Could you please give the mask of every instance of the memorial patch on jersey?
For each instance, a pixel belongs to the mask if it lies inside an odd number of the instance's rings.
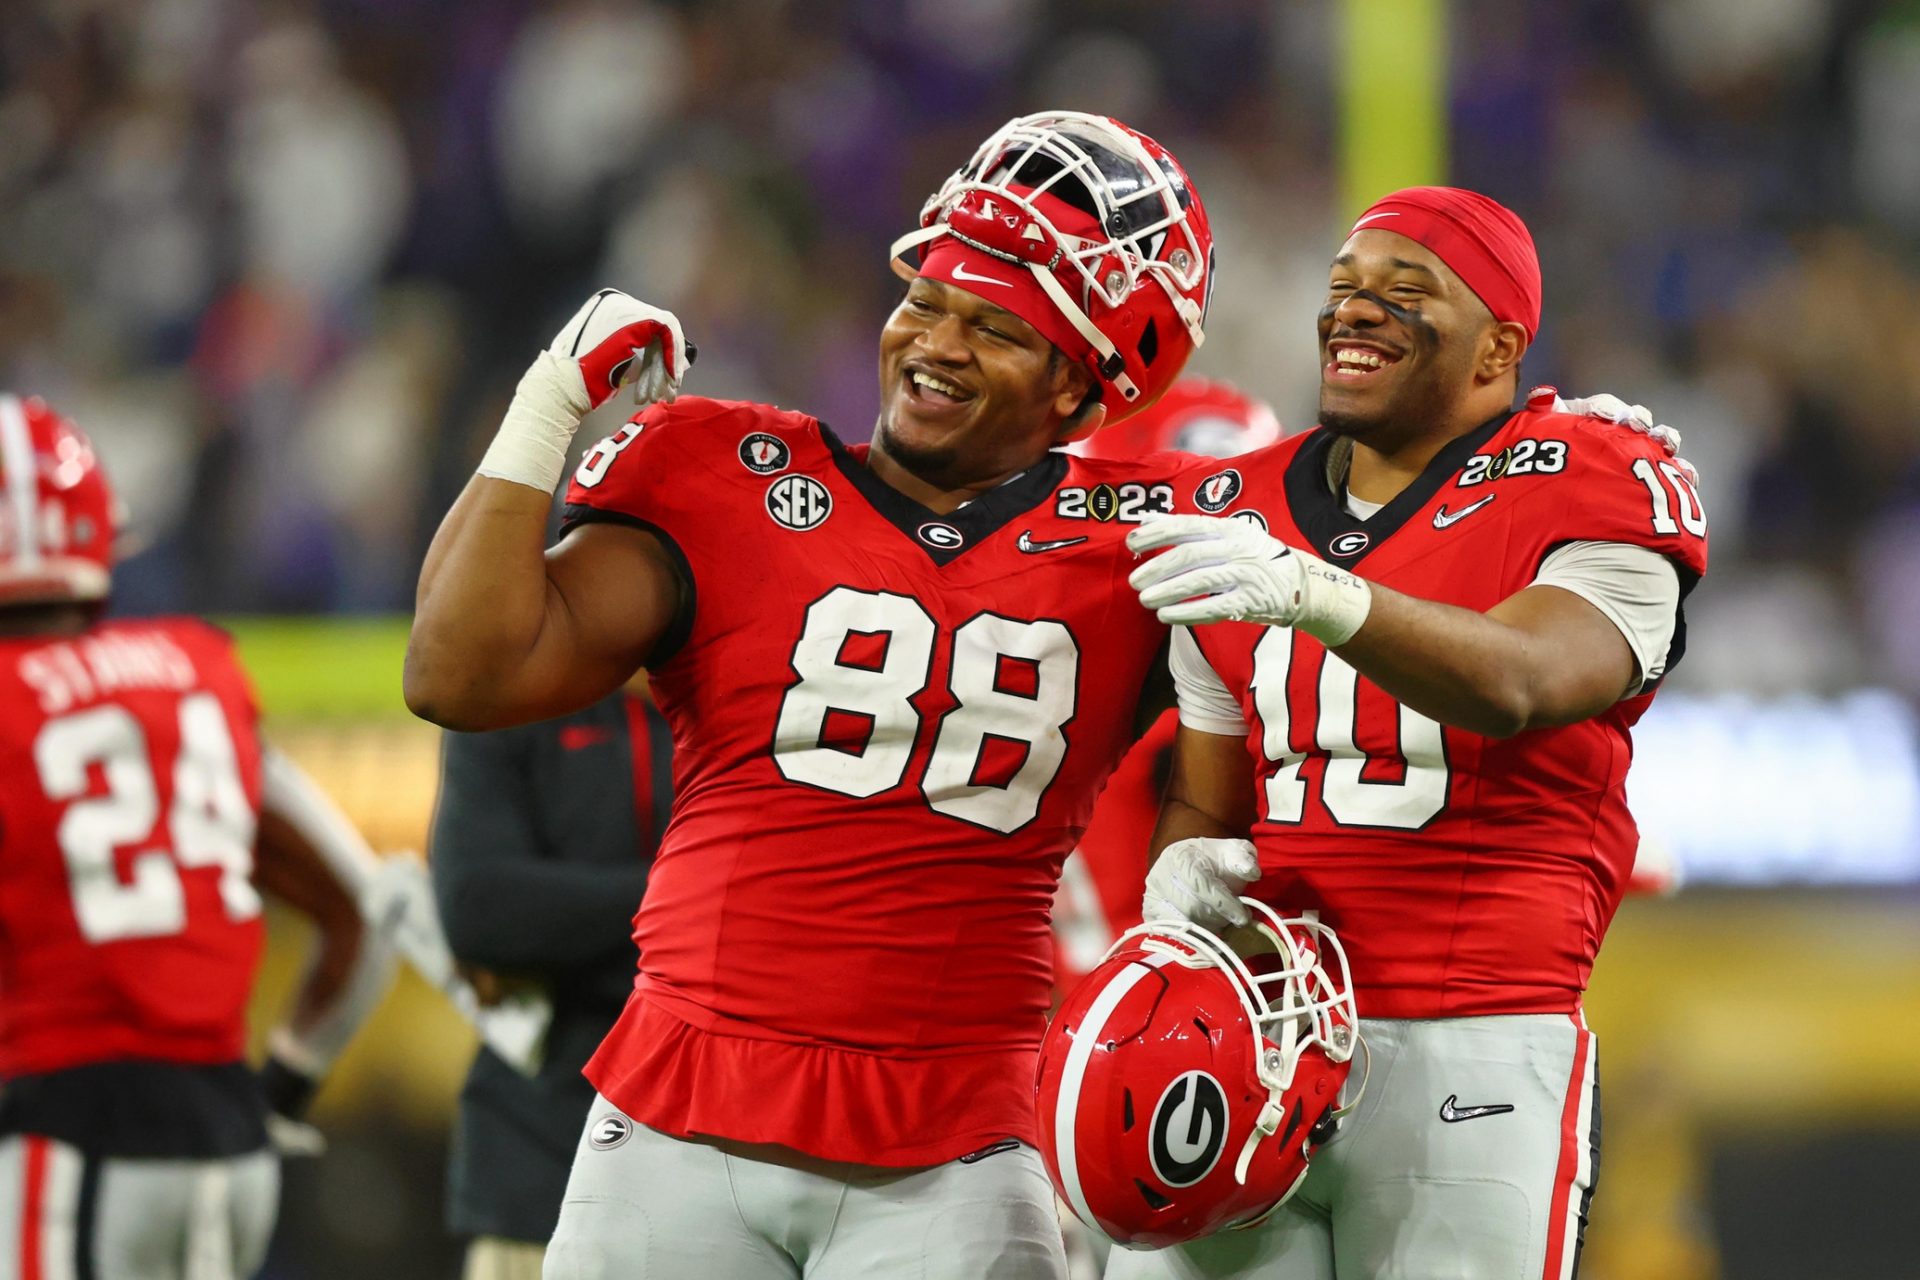
[[[743,465],[756,474],[767,475],[786,469],[791,459],[791,453],[785,442],[770,434],[761,432],[747,434],[741,441],[738,450],[738,455]]]
[[[1196,487],[1194,495],[1195,504],[1202,510],[1211,513],[1218,513],[1230,505],[1241,493],[1243,485],[1242,477],[1237,469],[1228,468],[1204,478]]]
[[[1073,486],[1058,490],[1055,497],[1055,516],[1067,519],[1089,519],[1104,523],[1116,520],[1127,523],[1138,523],[1150,515],[1172,514],[1174,498],[1172,486],[1168,483],[1148,481],[1115,485],[1103,483],[1089,487]]]
[[[1170,1083],[1155,1106],[1149,1133],[1149,1154],[1155,1175],[1169,1188],[1188,1187],[1200,1181],[1214,1168],[1224,1151],[1227,1133],[1227,1104],[1223,1088],[1215,1078],[1202,1070],[1185,1072]]]
[[[832,497],[825,485],[808,475],[785,475],[770,486],[766,495],[766,508],[772,519],[784,528],[796,531],[804,531],[819,527],[832,512]]]

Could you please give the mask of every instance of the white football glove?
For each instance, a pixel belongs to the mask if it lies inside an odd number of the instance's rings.
[[[643,303],[615,289],[603,289],[587,301],[524,373],[500,429],[478,468],[480,475],[507,480],[551,492],[565,471],[567,450],[582,418],[631,383],[636,405],[673,400],[695,354],[674,314]]]
[[[1652,439],[1670,456],[1697,487],[1699,479],[1696,469],[1677,454],[1683,439],[1677,430],[1665,425],[1656,425],[1652,412],[1643,405],[1629,404],[1611,394],[1603,393],[1590,397],[1563,399],[1551,385],[1533,388],[1528,397],[1528,407],[1579,416],[1591,417],[1620,425]]]
[[[1253,844],[1241,839],[1197,837],[1181,840],[1167,846],[1154,862],[1147,875],[1142,905],[1143,919],[1148,922],[1185,920],[1212,930],[1224,925],[1245,926],[1250,920],[1250,912],[1239,899],[1240,892],[1262,875]]]
[[[1364,581],[1302,550],[1289,547],[1250,522],[1230,518],[1176,515],[1147,520],[1128,535],[1127,544],[1137,554],[1164,547],[1172,548],[1135,569],[1128,582],[1139,594],[1141,603],[1169,625],[1191,625],[1222,621],[1241,621],[1297,628],[1333,648],[1348,641],[1365,621],[1371,605],[1371,590]]]

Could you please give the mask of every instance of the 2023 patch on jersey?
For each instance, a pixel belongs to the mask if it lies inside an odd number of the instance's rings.
[[[1087,820],[1098,787],[1127,744],[1139,693],[1165,634],[1126,586],[1125,533],[1149,511],[1171,510],[1189,460],[1172,454],[1117,464],[1056,455],[954,513],[936,516],[882,483],[816,419],[759,405],[686,398],[652,409],[587,455],[569,493],[568,521],[628,521],[654,530],[677,549],[695,588],[691,618],[651,665],[653,692],[676,731],[676,809],[635,926],[642,960],[636,998],[588,1070],[600,1090],[637,1120],[668,1132],[783,1144],[828,1159],[895,1165],[937,1163],[1030,1128],[1030,1065],[1048,1003],[1052,953],[1046,922],[1061,861]]]
[[[101,624],[73,639],[8,638],[0,645],[0,818],[0,1074],[9,1078],[125,1058],[203,1065],[238,1061],[244,1049],[244,1013],[261,947],[260,900],[250,880],[261,785],[256,704],[225,633],[193,620],[159,619]]]
[[[1263,874],[1255,892],[1290,911],[1318,908],[1347,945],[1359,1008],[1368,1016],[1429,1018],[1478,1014],[1563,1012],[1574,1009],[1631,870],[1638,837],[1624,795],[1632,725],[1652,700],[1651,689],[1625,699],[1591,721],[1496,740],[1441,725],[1399,704],[1312,638],[1287,629],[1220,623],[1193,631],[1201,652],[1242,707],[1257,768]],[[1450,445],[1406,492],[1365,522],[1348,515],[1326,480],[1329,433],[1316,431],[1235,461],[1247,480],[1234,513],[1257,510],[1276,536],[1403,593],[1483,611],[1526,587],[1553,548],[1575,540],[1646,546],[1673,561],[1685,593],[1707,569],[1707,525],[1698,493],[1656,444],[1595,420],[1525,410],[1489,423]],[[1667,669],[1679,660],[1685,628],[1678,623]]]

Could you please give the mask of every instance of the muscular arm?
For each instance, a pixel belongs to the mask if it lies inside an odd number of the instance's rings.
[[[1177,734],[1167,791],[1149,849],[1152,859],[1173,842],[1192,837],[1246,838],[1256,816],[1256,801],[1244,738],[1201,731],[1182,725]]]
[[[641,665],[674,620],[684,591],[678,571],[658,537],[639,529],[608,523],[583,524],[550,550],[544,548],[550,495],[513,481],[474,476],[435,535],[422,569],[402,682],[407,705],[416,715],[448,728],[476,731],[529,722],[579,709],[616,689]]]
[[[1551,586],[1531,586],[1483,613],[1413,597],[1373,584],[1371,606],[1361,630],[1334,652],[1396,700],[1435,721],[1492,737],[1507,737],[1529,729],[1574,723],[1599,714],[1621,697],[1638,675],[1634,654],[1618,627],[1593,605],[1573,593]]]

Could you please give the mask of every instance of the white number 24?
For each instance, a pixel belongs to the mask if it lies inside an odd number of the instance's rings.
[[[186,928],[186,901],[179,868],[219,867],[221,900],[230,919],[243,920],[259,914],[262,903],[250,880],[257,816],[244,791],[226,715],[214,694],[191,693],[179,703],[179,745],[172,771],[172,801],[165,831],[155,831],[159,810],[156,764],[139,721],[123,706],[103,705],[49,721],[35,739],[34,756],[42,787],[50,800],[68,802],[55,835],[67,866],[76,918],[83,936],[91,943],[177,934]],[[130,879],[122,880],[116,868],[116,850],[145,842],[130,858]],[[90,771],[98,765],[106,785],[103,794],[88,796]]]

